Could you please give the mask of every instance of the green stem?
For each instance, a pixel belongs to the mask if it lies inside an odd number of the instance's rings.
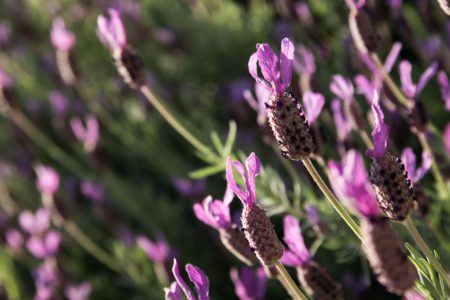
[[[148,86],[144,85],[140,87],[141,91],[149,102],[150,102],[161,115],[173,128],[175,130],[186,140],[200,152],[204,154],[210,154],[210,149],[201,142],[193,135],[182,125],[178,121],[162,104],[159,100],[153,93]]]
[[[290,295],[294,295],[292,296],[297,300],[307,300],[307,298],[298,287],[282,264],[278,261],[275,264],[275,265],[280,273],[285,282],[286,282],[289,289],[288,291]]]
[[[341,217],[351,229],[358,238],[362,241],[358,224],[354,220],[328,187],[312,163],[309,157],[301,159],[304,165],[313,179],[327,199],[338,213]]]
[[[432,164],[431,165],[431,170],[439,188],[441,191],[445,191],[447,188],[441,172],[437,163],[433,152],[424,133],[420,132],[417,134],[421,145],[424,151],[426,151],[430,156]]]
[[[435,270],[442,278],[445,282],[448,287],[450,287],[450,284],[446,272],[434,255],[432,251],[428,246],[421,236],[414,224],[411,218],[408,216],[405,221],[404,224],[417,245],[421,250]]]

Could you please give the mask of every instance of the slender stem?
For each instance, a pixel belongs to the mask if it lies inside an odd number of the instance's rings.
[[[384,81],[394,95],[398,100],[398,101],[404,105],[408,105],[408,100],[403,94],[397,86],[391,77],[386,71],[380,59],[376,53],[371,53],[371,56],[373,60],[379,69],[380,73],[381,71],[383,81]]]
[[[358,130],[358,132],[361,138],[366,146],[366,147],[370,149],[374,147],[372,141],[366,131],[362,130]]]
[[[445,191],[447,188],[444,180],[438,165],[437,164],[434,154],[428,142],[424,133],[422,132],[417,133],[419,140],[422,147],[430,156],[432,164],[431,165],[431,170],[439,187],[441,191]]]
[[[298,287],[282,264],[278,261],[275,264],[278,270],[283,278],[287,284],[290,291],[289,295],[290,294],[293,295],[296,300],[307,300],[307,298]]]
[[[411,218],[408,216],[405,221],[404,224],[417,245],[421,250],[435,270],[442,278],[445,282],[448,287],[450,287],[450,284],[446,272],[434,255],[432,251],[428,246],[421,236],[414,224]]]
[[[175,130],[201,153],[208,154],[210,153],[210,149],[201,142],[193,135],[182,125],[178,121],[162,104],[159,100],[153,93],[148,86],[144,85],[139,88],[149,102],[155,107],[162,116],[173,128]]]
[[[331,204],[341,217],[351,229],[358,238],[362,241],[358,224],[354,220],[328,187],[314,166],[309,158],[302,158],[302,161],[308,171],[322,192]]]
[[[285,279],[281,274],[280,274],[276,276],[277,279],[283,287],[288,293],[290,297],[295,298],[295,293],[294,295],[290,288],[288,283]]]

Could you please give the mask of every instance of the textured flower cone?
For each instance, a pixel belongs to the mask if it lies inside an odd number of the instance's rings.
[[[265,210],[256,203],[252,208],[245,206],[241,217],[243,226],[245,230],[245,236],[248,241],[250,246],[254,251],[257,257],[263,265],[270,266],[280,259],[283,254],[283,247],[278,238],[272,224],[267,216]]]
[[[446,0],[437,0],[442,10],[448,15],[450,15],[450,1]]]
[[[390,153],[386,153],[382,158],[373,158],[370,171],[370,178],[377,196],[377,200],[380,207],[390,219],[397,221],[403,221],[407,216],[412,208],[413,208],[415,195],[409,179],[407,179],[407,174],[404,166],[399,157],[393,157]]]
[[[119,73],[122,77],[125,82],[132,88],[137,88],[145,84],[146,80],[146,76],[145,69],[143,62],[134,50],[127,46],[124,50],[118,51],[114,53],[114,58],[116,67]]]
[[[359,10],[351,13],[349,21],[349,27],[353,37],[355,43],[360,51],[365,48],[370,52],[375,52],[378,46],[380,39],[379,33],[378,34],[371,17],[363,8]]]
[[[284,92],[281,96],[273,94],[269,97],[268,112],[269,123],[283,155],[288,158],[294,160],[298,160],[306,157],[313,153],[316,145],[316,142],[301,106],[294,97],[293,94]]]
[[[415,269],[412,263],[408,260],[407,256],[395,231],[388,219],[381,217],[369,219],[364,218],[361,222],[361,230],[365,252],[373,271],[377,276],[379,282],[392,292],[401,294],[413,286],[417,277]]]
[[[414,192],[416,196],[416,205],[415,207],[420,217],[426,217],[429,213],[431,210],[432,201],[431,200],[424,192],[420,185],[416,184],[415,186],[414,184]]]
[[[297,268],[298,277],[301,285],[313,299],[318,300],[332,300],[343,299],[342,296],[341,286],[337,283],[335,281],[327,271],[315,262],[311,260],[301,267]]]
[[[233,224],[228,228],[220,230],[220,237],[223,244],[228,250],[240,260],[246,264],[250,266],[257,264],[258,260],[254,252],[251,251],[248,241],[247,241],[243,232],[237,225]]]
[[[420,101],[417,101],[410,112],[408,117],[409,121],[411,127],[420,132],[422,132],[426,131],[428,120],[428,118],[425,109],[423,105]]]

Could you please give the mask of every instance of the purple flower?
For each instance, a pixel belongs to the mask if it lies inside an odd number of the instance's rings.
[[[333,112],[333,118],[337,132],[338,140],[342,142],[345,141],[350,134],[352,130],[352,126],[351,122],[343,112],[342,108],[342,104],[340,100],[336,99],[334,99],[331,104],[332,114]]]
[[[113,53],[121,50],[125,48],[126,44],[126,35],[119,11],[110,8],[108,11],[109,15],[109,19],[100,14],[97,20],[97,32],[100,39],[102,43],[109,47],[110,51]]]
[[[445,147],[448,153],[450,154],[450,123],[448,123],[444,131],[444,135],[443,138]]]
[[[51,167],[38,164],[34,169],[36,173],[37,177],[36,185],[41,194],[51,196],[58,190],[60,181],[58,173]]]
[[[263,268],[259,268],[255,270],[249,267],[243,267],[238,270],[236,268],[232,268],[230,272],[230,276],[233,283],[235,287],[235,292],[240,300],[261,300],[265,298],[266,291],[267,287],[267,277]]]
[[[105,193],[104,188],[102,184],[95,183],[91,181],[86,180],[81,183],[81,193],[86,197],[96,203],[100,203],[103,202]]]
[[[169,288],[164,288],[165,294],[165,299],[168,300],[183,300],[181,289],[177,282],[175,281],[174,283],[173,281]]]
[[[247,101],[251,108],[253,108],[257,113],[257,122],[261,127],[266,123],[267,117],[267,109],[265,104],[271,93],[260,84],[256,82],[254,89],[255,89],[256,101],[250,90],[244,90],[243,95],[244,99]]]
[[[88,152],[94,151],[97,146],[100,135],[100,131],[98,119],[93,115],[90,114],[85,117],[86,127],[83,124],[80,118],[76,117],[71,119],[70,123],[72,131],[75,136],[79,141],[83,143],[84,149]]]
[[[314,61],[314,56],[310,50],[304,46],[300,44],[296,47],[296,48],[294,60],[293,65],[294,70],[299,74],[305,74],[309,76],[311,76],[315,73],[316,69],[315,60]]]
[[[446,74],[442,71],[441,70],[438,74],[438,82],[440,86],[441,90],[441,94],[445,104],[446,110],[449,110],[450,112],[450,86],[448,78]]]
[[[24,241],[23,240],[22,234],[16,229],[12,228],[5,230],[5,239],[7,244],[11,250],[15,251],[19,251],[20,250],[22,246]]]
[[[56,266],[53,261],[47,260],[37,267],[37,268],[33,274],[34,279],[36,288],[36,292],[33,300],[48,300],[52,299],[55,290],[58,284],[58,276]]]
[[[57,91],[52,91],[49,95],[49,99],[52,111],[57,116],[64,116],[67,112],[69,105],[69,100],[61,93]]]
[[[305,110],[305,111],[309,124],[313,124],[316,120],[322,110],[325,103],[325,99],[323,95],[319,93],[315,93],[310,91],[306,91],[303,95],[303,98],[302,98]]]
[[[22,229],[32,235],[39,234],[45,232],[49,228],[50,224],[50,215],[49,211],[43,208],[39,208],[34,214],[28,210],[22,211],[19,216],[19,223]]]
[[[227,160],[226,171],[226,178],[229,187],[238,197],[242,201],[243,205],[246,205],[250,208],[252,208],[256,201],[256,194],[255,177],[260,174],[260,163],[259,159],[253,151],[246,160],[247,175],[243,165],[238,161],[232,161],[229,156]],[[235,181],[233,171],[233,166],[238,172],[244,181],[245,185],[245,191],[240,188]]]
[[[0,92],[3,89],[11,87],[13,83],[13,80],[7,75],[4,72],[0,66]]]
[[[309,221],[313,224],[319,224],[320,222],[320,220],[317,208],[316,206],[312,204],[308,204],[305,208],[306,215]]]
[[[346,3],[349,8],[353,10],[353,9],[360,10],[365,4],[365,0],[346,0]]]
[[[188,300],[209,300],[209,280],[205,273],[199,268],[193,265],[189,264],[186,265],[186,271],[191,282],[193,283],[198,296],[198,298],[195,297],[193,292],[192,292],[187,284],[181,276],[178,267],[178,263],[175,258],[173,264],[172,272],[178,284],[186,296]]]
[[[410,289],[412,290],[408,290],[405,294],[403,300],[425,300],[427,299],[424,295],[417,291]]]
[[[9,23],[5,22],[0,22],[0,47],[7,45],[10,39],[11,33],[11,28]]]
[[[350,80],[340,75],[334,75],[331,83],[330,84],[330,89],[336,96],[345,101],[350,102],[353,100],[354,94],[354,89],[353,85]]]
[[[171,257],[171,250],[169,245],[164,239],[160,238],[155,242],[152,241],[146,237],[141,235],[137,237],[136,241],[138,246],[144,251],[151,260],[155,262],[162,263],[170,259]]]
[[[294,45],[288,38],[284,38],[281,42],[281,49],[280,60],[268,44],[256,44],[257,51],[250,57],[248,64],[249,72],[254,79],[272,93],[280,95],[289,87],[292,77],[292,68],[294,57]],[[262,79],[258,74],[258,63],[263,77]],[[279,68],[277,67],[279,62]]]
[[[421,76],[416,86],[412,81],[412,77],[411,74],[412,70],[412,66],[410,62],[406,60],[402,60],[399,66],[399,70],[401,83],[401,88],[406,97],[412,100],[415,100],[431,78],[432,78],[437,71],[438,66],[437,62],[432,63]]]
[[[282,263],[289,266],[298,267],[302,266],[312,258],[305,244],[300,228],[299,221],[294,217],[290,215],[284,216],[284,240],[288,247],[284,252],[283,256],[280,261]]]
[[[363,94],[370,106],[372,103],[372,101],[374,97],[374,92],[378,91],[381,83],[382,82],[373,80],[378,77],[373,77],[375,78],[371,80],[370,80],[365,76],[360,74],[356,76],[355,75],[354,81],[356,85],[359,92]]]
[[[178,177],[174,177],[172,180],[172,183],[177,191],[184,196],[190,198],[195,198],[202,194],[204,192],[206,185],[206,179],[194,180],[187,179]]]
[[[194,212],[196,216],[199,220],[212,227],[216,229],[225,229],[229,227],[231,223],[230,210],[228,204],[219,200],[213,200],[212,196],[208,196],[203,200],[202,204],[197,203],[193,205]]]
[[[75,35],[71,32],[66,29],[64,21],[61,17],[58,17],[53,20],[53,23],[50,38],[51,36],[51,41],[54,47],[59,50],[64,51],[70,51],[70,50],[75,44]]]
[[[408,177],[413,183],[419,182],[428,171],[430,169],[432,162],[430,155],[425,150],[422,154],[422,162],[421,166],[416,169],[416,158],[414,154],[412,149],[408,147],[403,150],[401,157],[406,169]]]
[[[342,164],[332,160],[328,162],[328,167],[330,174],[332,188],[342,201],[349,199],[353,200],[353,203],[345,203],[351,207],[356,207],[360,214],[366,217],[378,216],[380,213],[377,203],[375,194],[369,181],[363,159],[360,153],[354,150],[349,150],[344,157]]]
[[[39,259],[55,256],[59,249],[61,238],[61,234],[56,231],[50,231],[43,235],[37,235],[31,236],[27,242],[27,248],[30,253],[37,258],[41,258]]]
[[[374,92],[374,97],[371,108],[374,115],[375,121],[374,130],[373,128],[372,135],[374,143],[374,149],[370,149],[366,151],[367,155],[372,157],[379,158],[383,157],[386,152],[387,148],[388,140],[388,131],[389,131],[388,127],[384,122],[384,115],[381,109],[379,102],[379,96],[378,92]]]
[[[307,2],[298,1],[294,3],[294,9],[296,13],[297,18],[301,21],[306,24],[308,24],[312,22],[312,16],[310,8]]]
[[[67,299],[70,300],[84,300],[88,299],[92,291],[92,287],[90,283],[88,282],[83,282],[78,285],[70,284],[65,288],[64,293]]]

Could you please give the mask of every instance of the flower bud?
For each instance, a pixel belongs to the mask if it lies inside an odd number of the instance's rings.
[[[127,46],[123,50],[114,52],[114,55],[113,55],[116,67],[119,73],[122,77],[125,82],[132,88],[138,88],[146,83],[146,77],[145,68],[142,59],[138,55],[131,47]]]
[[[224,246],[234,255],[240,260],[249,266],[257,264],[258,260],[254,252],[251,251],[248,241],[247,241],[243,232],[237,225],[231,224],[228,228],[220,230],[220,238]]]
[[[298,276],[300,282],[302,286],[313,299],[335,300],[342,299],[342,295],[341,286],[335,282],[335,281],[327,271],[315,262],[312,260],[310,260],[301,267],[297,268]]]

